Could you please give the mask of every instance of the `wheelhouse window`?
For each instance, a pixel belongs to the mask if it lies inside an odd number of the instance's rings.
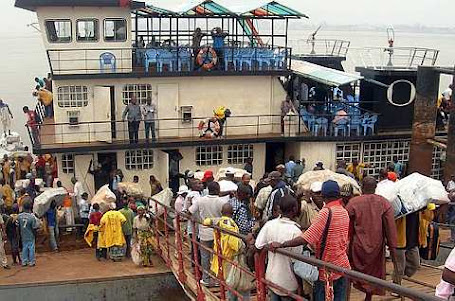
[[[62,172],[66,174],[73,174],[74,172],[74,155],[72,154],[63,154],[62,157]]]
[[[45,23],[46,31],[48,39],[49,42],[54,43],[66,43],[71,42],[72,38],[72,32],[71,21],[69,20],[46,20]]]
[[[206,147],[197,147],[196,152],[196,164],[199,166],[220,165],[223,163],[223,148],[220,146],[208,146]]]
[[[104,37],[105,41],[114,42],[121,42],[126,41],[127,35],[127,29],[126,20],[124,19],[105,19],[104,22]]]
[[[230,145],[228,148],[228,164],[244,164],[248,158],[253,158],[253,145],[251,144],[240,144],[238,145]]]
[[[148,98],[152,98],[152,86],[149,84],[128,84],[123,86],[122,95],[123,102],[126,106],[130,101],[133,95],[135,95],[137,100],[137,103],[142,105],[146,104],[147,97]]]
[[[154,155],[153,150],[131,150],[125,152],[125,166],[127,170],[141,170],[152,169],[154,165]]]
[[[88,105],[88,90],[87,86],[73,85],[69,86],[64,86],[58,87],[57,92],[57,102],[59,107],[66,108],[71,108],[84,107]]]
[[[97,41],[98,39],[98,20],[96,19],[80,19],[82,20],[77,20],[76,25],[77,41],[82,41],[80,42],[87,41]]]

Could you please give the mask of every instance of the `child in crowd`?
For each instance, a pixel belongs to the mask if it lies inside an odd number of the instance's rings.
[[[95,203],[92,207],[94,211],[90,213],[89,220],[89,224],[93,224],[94,226],[99,227],[101,218],[102,218],[102,213],[98,210],[100,210],[100,208],[99,204]],[[97,245],[98,237],[98,231],[94,231],[93,241],[93,245],[95,245],[96,250],[95,254],[97,259],[100,260],[101,256],[101,249],[98,249]]]
[[[23,212],[18,215],[19,226],[20,228],[20,233],[22,241],[22,266],[26,266],[28,265],[32,267],[36,265],[35,258],[35,241],[36,231],[39,226],[37,219],[31,212],[32,207],[32,203],[29,201],[25,201],[23,204]]]
[[[11,247],[11,252],[13,260],[13,265],[21,264],[19,240],[20,236],[19,234],[18,219],[19,208],[16,202],[12,207],[12,212],[9,218],[6,222],[6,234]]]

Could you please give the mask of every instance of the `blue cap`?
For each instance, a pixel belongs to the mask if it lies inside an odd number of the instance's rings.
[[[325,181],[322,185],[321,193],[323,197],[332,198],[334,198],[339,197],[340,193],[340,189],[338,183],[332,180],[327,180],[329,181]]]

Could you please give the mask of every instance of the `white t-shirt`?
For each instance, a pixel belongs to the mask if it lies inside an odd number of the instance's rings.
[[[455,182],[451,180],[450,180],[447,185],[447,188],[446,186],[447,191],[451,192],[451,191],[455,190]]]
[[[197,191],[190,191],[187,195],[184,202],[183,210],[189,210],[190,206],[191,206],[190,202],[190,198],[192,203],[196,202],[196,201],[200,196],[201,198],[201,193]],[[193,234],[193,230],[192,223],[191,221],[188,221],[187,226],[187,230],[188,234]],[[199,218],[198,214],[196,213],[197,214],[193,214],[193,217],[197,219]]]
[[[206,196],[198,198],[195,202],[194,200],[189,210],[191,214],[199,213],[199,218],[201,222],[208,218],[217,218],[221,217],[221,211],[222,207],[226,202],[225,200],[217,196],[211,195]],[[209,241],[214,240],[213,229],[199,224],[199,231],[198,236],[201,241]]]
[[[302,232],[297,223],[294,222],[288,218],[280,217],[267,222],[263,227],[259,233],[255,243],[256,248],[260,249],[272,242],[277,242],[281,243],[295,238],[301,235]],[[287,290],[295,292],[298,288],[298,283],[291,265],[293,260],[283,255],[276,253],[268,252],[268,261],[266,273],[266,279]],[[299,247],[287,248],[285,249],[298,254],[302,254],[302,246],[297,246]],[[281,291],[271,288],[277,295],[285,295]]]
[[[452,295],[453,295],[454,291],[454,287],[452,284],[448,283],[441,279],[441,282],[437,285],[436,289],[435,296],[442,298],[445,300],[449,300],[454,301],[455,299]],[[444,267],[453,272],[455,272],[455,248],[454,248],[449,255],[445,263]]]

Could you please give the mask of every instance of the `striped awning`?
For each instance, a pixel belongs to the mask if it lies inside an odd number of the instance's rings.
[[[137,12],[142,14],[145,15],[156,17],[173,16],[179,15],[177,13],[170,10],[158,7],[151,5],[147,5],[145,6],[147,7],[138,9]]]
[[[202,16],[229,16],[236,15],[232,11],[223,6],[218,3],[211,0],[206,0],[202,1],[191,1],[185,5],[181,8],[180,15],[187,16],[201,15]]]
[[[240,13],[240,15],[244,16],[259,17],[283,17],[302,18],[300,17],[308,18],[308,16],[295,10],[291,8],[281,4],[275,1],[271,1],[263,5]]]

